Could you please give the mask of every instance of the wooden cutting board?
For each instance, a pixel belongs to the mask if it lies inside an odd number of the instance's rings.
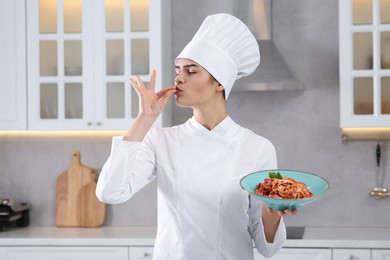
[[[56,226],[63,227],[95,227],[100,226],[103,224],[105,216],[105,204],[99,201],[95,195],[96,183],[96,175],[95,170],[86,166],[80,164],[80,152],[76,150],[73,154],[73,160],[72,165],[57,178],[56,191]]]

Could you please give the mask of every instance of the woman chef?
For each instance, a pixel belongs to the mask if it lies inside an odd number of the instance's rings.
[[[285,226],[281,216],[297,211],[273,211],[241,189],[239,182],[244,175],[256,171],[277,168],[275,149],[270,141],[238,125],[227,115],[226,100],[236,79],[251,74],[260,62],[259,47],[254,37],[241,21],[229,14],[215,14],[207,17],[193,38],[176,59],[175,67],[176,71],[175,85],[154,93],[156,72],[152,72],[149,87],[145,87],[139,77],[131,82],[139,97],[140,103],[139,114],[125,136],[113,138],[111,153],[103,168],[97,184],[96,194],[101,201],[114,204],[126,201],[146,185],[157,178],[158,185],[158,226],[154,252],[154,259],[168,260],[173,259],[214,260],[253,260],[253,244],[262,255],[269,257],[280,250],[286,237]],[[151,128],[168,100],[175,93],[177,105],[193,108],[193,117],[183,124],[169,128]]]

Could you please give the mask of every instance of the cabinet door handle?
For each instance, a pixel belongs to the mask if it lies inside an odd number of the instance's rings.
[[[102,124],[102,122],[97,122],[97,126],[101,126]]]
[[[152,259],[153,257],[154,256],[150,253],[146,252],[145,251],[144,256],[143,258],[148,259]]]
[[[92,124],[92,122],[87,122],[87,126],[91,126]]]
[[[354,260],[356,258],[352,255],[350,255],[349,260]]]

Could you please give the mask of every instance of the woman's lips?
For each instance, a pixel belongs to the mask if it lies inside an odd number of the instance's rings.
[[[179,94],[179,93],[183,92],[183,90],[176,86],[176,90],[175,94]]]

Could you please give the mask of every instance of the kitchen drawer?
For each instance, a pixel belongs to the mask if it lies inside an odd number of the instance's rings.
[[[284,248],[274,256],[273,255],[272,260],[332,260],[331,249],[323,249],[303,248]],[[258,253],[256,249],[255,250],[255,260],[263,260],[267,259],[262,256]]]
[[[130,260],[152,260],[153,258],[153,247],[130,247],[129,250]]]
[[[54,260],[105,260],[109,259],[114,260],[129,260],[128,251],[128,247],[0,247],[0,259],[3,260]]]
[[[390,260],[390,250],[383,250],[377,249],[373,249],[372,252],[372,260]]]
[[[333,260],[370,260],[371,258],[371,250],[369,249],[333,249],[332,256],[333,254]]]

